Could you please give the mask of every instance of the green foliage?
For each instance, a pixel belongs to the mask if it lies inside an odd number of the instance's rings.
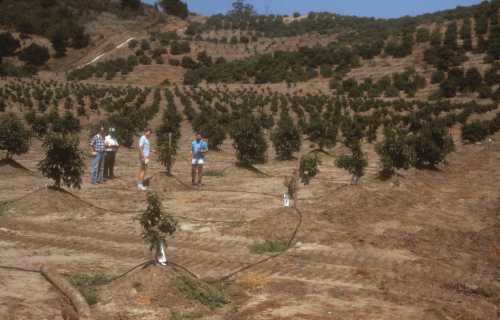
[[[492,28],[488,44],[487,52],[494,60],[500,59],[500,26],[495,26],[497,27]]]
[[[82,181],[82,177],[84,170],[83,155],[79,148],[79,140],[77,136],[66,135],[58,133],[50,133],[46,138],[43,145],[45,152],[45,158],[39,162],[38,167],[41,172],[44,176],[53,180],[56,188],[61,188],[61,186],[65,186],[73,188],[80,188]]]
[[[143,229],[142,238],[150,245],[150,249],[152,249],[156,246],[158,242],[164,240],[167,235],[173,235],[177,229],[177,223],[173,217],[168,214],[162,213],[161,203],[157,194],[150,192],[148,194],[147,201],[148,205],[144,213],[139,216],[138,219]]]
[[[19,40],[14,37],[10,32],[2,32],[4,33],[0,33],[0,59],[7,56],[11,56],[21,47],[20,44]]]
[[[0,11],[2,14],[0,17],[0,25],[7,26],[14,29],[19,32],[27,34],[35,34],[50,38],[54,35],[54,30],[62,30],[59,40],[64,40],[56,45],[58,51],[69,46],[76,48],[82,48],[88,45],[89,41],[89,37],[84,31],[84,25],[93,15],[89,13],[96,13],[112,9],[115,5],[112,1],[92,0],[81,1],[79,0],[45,0],[41,1],[23,0],[2,0],[0,3]],[[64,44],[60,48],[58,44]]]
[[[253,115],[247,113],[240,115],[241,117],[233,123],[230,132],[230,134],[234,142],[234,146],[236,150],[236,156],[240,165],[245,166],[251,166],[255,164],[264,163],[266,160],[267,143],[261,126]]]
[[[474,121],[467,124],[462,127],[462,132],[461,137],[464,142],[473,143],[479,142],[485,139],[490,133],[490,128],[489,123],[485,122],[478,121]]]
[[[166,167],[168,175],[171,175],[171,171],[175,162],[175,159],[181,134],[180,131],[181,119],[182,121],[181,115],[177,111],[174,104],[170,104],[164,112],[161,125],[156,132],[158,142],[159,154],[159,161]]]
[[[313,178],[317,175],[319,171],[318,167],[321,163],[319,156],[315,153],[311,153],[300,158],[299,175],[301,181],[304,185],[308,185]]]
[[[191,52],[191,50],[189,42],[185,41],[179,41],[175,40],[171,42],[170,53],[173,55],[177,55],[186,54]]]
[[[208,142],[209,148],[212,149],[218,150],[223,143],[226,137],[226,130],[223,120],[222,116],[210,108],[202,107],[199,113],[193,118],[192,123],[194,131],[201,133],[203,137],[207,138]]]
[[[278,159],[283,160],[290,160],[292,157],[294,152],[298,152],[300,149],[302,143],[300,130],[296,127],[292,119],[287,111],[282,111],[281,115],[276,128],[272,131],[271,139],[275,149]]]
[[[420,28],[418,29],[417,30],[416,36],[416,40],[418,43],[422,43],[429,42],[431,38],[431,36],[430,31],[426,28]]]
[[[224,175],[224,171],[220,170],[213,169],[203,170],[203,176],[214,177],[223,177]]]
[[[185,19],[187,18],[189,13],[188,9],[187,4],[186,4],[180,0],[159,0],[159,2],[160,6],[164,9],[166,13],[172,15]]]
[[[275,253],[286,251],[287,247],[285,244],[278,242],[270,241],[266,241],[261,243],[257,242],[253,243],[248,246],[250,253],[254,254]]]
[[[19,55],[19,59],[31,65],[38,67],[44,65],[48,61],[49,57],[49,53],[47,48],[34,43],[29,46],[21,51]]]
[[[222,292],[211,287],[207,288],[202,288],[192,280],[182,277],[177,285],[178,290],[182,293],[189,299],[195,300],[212,309],[222,307],[229,302],[223,294]]]
[[[384,140],[376,145],[376,151],[380,158],[383,166],[382,173],[383,175],[388,176],[392,175],[395,169],[408,169],[416,163],[416,155],[410,138],[406,132],[398,128],[390,127],[385,127],[384,132]]]
[[[30,133],[25,127],[23,123],[14,113],[10,113],[0,115],[0,150],[6,151],[6,158],[10,158],[14,155],[19,155],[28,152],[30,144]]]
[[[141,0],[121,0],[121,4],[122,8],[125,8],[133,10],[138,10],[141,6]]]
[[[414,138],[416,157],[416,164],[419,166],[425,166],[434,167],[444,161],[447,155],[455,150],[455,146],[452,138],[447,129],[443,124],[435,122],[427,122],[421,125],[423,126],[414,133]]]
[[[344,155],[340,157],[336,160],[336,165],[340,168],[347,170],[352,176],[352,183],[356,184],[359,179],[364,175],[364,171],[368,164],[366,158],[361,149],[358,141],[355,145],[351,146],[351,155]]]

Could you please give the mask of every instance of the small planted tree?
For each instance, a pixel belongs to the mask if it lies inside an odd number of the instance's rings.
[[[264,163],[266,160],[267,142],[266,142],[262,128],[258,123],[254,116],[250,114],[246,114],[233,123],[230,134],[234,141],[234,145],[236,152],[237,159],[240,165],[245,166],[251,166],[255,164]]]
[[[293,121],[288,112],[284,111],[281,114],[277,127],[273,130],[271,138],[273,144],[277,155],[279,160],[290,160],[292,157],[294,152],[299,152],[301,145],[301,134],[299,129],[295,125]]]
[[[77,136],[67,135],[56,133],[51,133],[46,138],[43,145],[45,152],[45,158],[39,162],[38,167],[42,174],[46,177],[54,180],[54,188],[59,189],[63,186],[80,189],[82,181],[82,177],[84,170],[83,154],[79,149],[79,140]]]
[[[299,176],[301,181],[304,185],[308,185],[312,179],[316,176],[319,171],[318,167],[321,162],[319,156],[315,153],[311,153],[302,157],[300,161],[299,172]]]
[[[138,218],[139,221],[143,229],[142,236],[145,242],[149,244],[151,250],[155,248],[161,241],[164,241],[167,235],[173,235],[177,229],[177,222],[171,215],[162,213],[161,203],[157,194],[151,192],[148,194],[147,201],[148,205],[145,211]]]
[[[388,177],[394,174],[395,169],[408,169],[415,164],[416,156],[414,148],[408,136],[405,132],[398,128],[386,127],[384,130],[384,140],[376,145],[376,151],[380,158],[383,166],[382,173],[383,176]]]
[[[11,159],[13,155],[18,155],[26,153],[29,149],[30,137],[30,133],[25,127],[22,121],[18,119],[16,115],[12,113],[8,113],[0,116],[0,150],[6,151],[6,158]]]
[[[462,131],[462,139],[464,142],[473,143],[481,141],[485,139],[490,133],[490,129],[488,123],[479,121],[474,121],[463,126]]]

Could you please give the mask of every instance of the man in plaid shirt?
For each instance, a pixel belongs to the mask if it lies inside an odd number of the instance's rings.
[[[91,183],[94,184],[102,183],[103,181],[105,154],[106,147],[105,144],[105,130],[103,126],[101,126],[100,131],[91,139],[90,144],[92,151],[93,158],[91,164]]]

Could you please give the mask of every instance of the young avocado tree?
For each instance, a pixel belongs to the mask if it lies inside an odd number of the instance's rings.
[[[439,164],[445,160],[446,156],[455,150],[455,145],[451,136],[448,131],[448,128],[443,124],[436,121],[428,121],[415,133],[414,142],[414,146],[416,154],[416,165],[419,167],[427,167],[434,168]]]
[[[30,137],[30,132],[25,127],[23,123],[15,114],[11,113],[7,113],[0,116],[0,150],[6,151],[5,159],[12,159],[12,155],[20,155],[25,153],[29,151]]]
[[[384,127],[384,140],[376,145],[375,148],[377,153],[380,157],[383,168],[381,174],[384,177],[389,177],[393,175],[396,169],[408,169],[416,163],[416,153],[411,139],[406,132],[401,129],[393,127]]]
[[[167,175],[171,175],[177,152],[180,136],[180,128],[182,117],[177,111],[174,105],[169,105],[164,113],[161,126],[157,129],[156,134],[158,139],[159,157],[159,161],[166,167]]]
[[[83,154],[79,148],[79,140],[77,136],[71,135],[66,135],[59,133],[50,133],[46,138],[43,144],[45,151],[45,158],[39,162],[38,167],[41,172],[44,176],[53,180],[55,189],[59,189],[63,186],[80,189],[84,170]]]
[[[299,176],[301,181],[304,185],[308,185],[310,182],[317,174],[319,172],[318,167],[321,162],[319,156],[315,153],[310,153],[310,154],[303,156],[300,161],[299,172]]]
[[[295,125],[287,110],[282,110],[277,126],[273,131],[271,137],[272,142],[274,146],[277,156],[279,160],[288,160],[292,159],[293,153],[298,152],[300,149],[302,141],[301,140],[301,132]]]
[[[143,229],[142,236],[145,242],[149,244],[151,250],[155,248],[160,242],[164,241],[167,235],[173,235],[177,229],[177,222],[171,215],[162,213],[161,203],[157,194],[152,192],[147,195],[147,201],[148,205],[146,209],[138,218],[139,221]]]
[[[342,123],[343,144],[350,149],[351,153],[350,155],[343,155],[336,160],[336,165],[340,168],[347,170],[352,175],[351,184],[357,184],[358,180],[364,175],[364,171],[368,164],[361,147],[361,141],[363,137],[363,130],[359,124],[360,123],[355,122],[353,118],[349,117],[345,117]]]
[[[240,118],[233,123],[230,134],[234,142],[233,144],[236,150],[236,154],[239,165],[249,167],[255,164],[264,163],[266,160],[267,143],[263,131],[256,118],[250,113],[242,113]]]

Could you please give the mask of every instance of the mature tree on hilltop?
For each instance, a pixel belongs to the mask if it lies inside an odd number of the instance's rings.
[[[177,16],[183,19],[185,19],[188,17],[189,13],[187,4],[183,2],[180,0],[160,0],[159,3],[160,5],[166,13],[172,15]]]
[[[49,53],[47,48],[33,43],[28,47],[22,50],[19,55],[19,59],[26,62],[31,65],[36,66],[41,66],[45,64],[48,60],[49,58]]]
[[[3,114],[0,118],[0,150],[6,151],[6,158],[9,159],[14,155],[19,155],[27,152],[29,148],[30,134],[23,124],[23,123],[14,113]]]
[[[62,57],[66,55],[66,51],[68,44],[68,39],[64,31],[59,29],[55,31],[54,32],[51,37],[51,42],[53,47],[56,52],[56,57]]]
[[[20,48],[20,44],[19,40],[18,40],[12,36],[12,34],[8,32],[3,32],[5,33],[0,33],[0,57],[10,56],[14,54],[16,50]]]
[[[141,4],[141,0],[121,0],[121,4],[122,8],[132,9],[133,10],[137,10],[140,8]]]

